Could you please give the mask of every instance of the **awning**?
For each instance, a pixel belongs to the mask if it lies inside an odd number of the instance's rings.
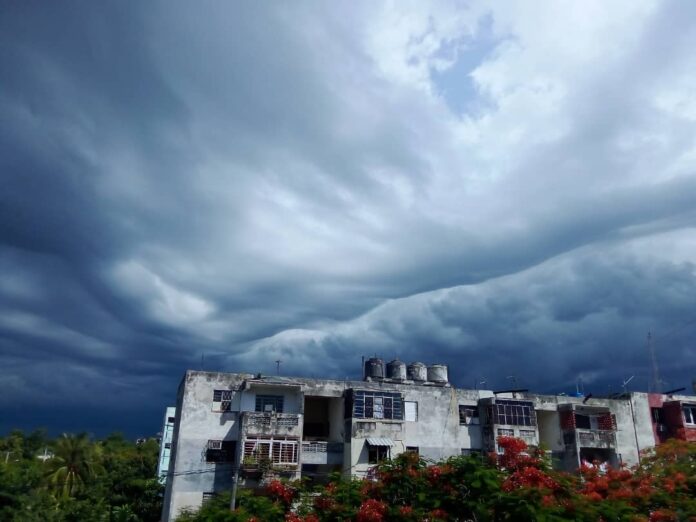
[[[376,446],[389,447],[394,446],[394,442],[391,439],[387,438],[367,438],[366,441],[368,445],[372,446]]]

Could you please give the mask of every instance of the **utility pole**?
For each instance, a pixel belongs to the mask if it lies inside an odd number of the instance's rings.
[[[281,360],[277,360],[275,361],[276,365],[276,371],[277,375],[279,375],[279,371],[280,365],[282,361]]]
[[[238,484],[239,474],[239,466],[236,462],[234,465],[233,476],[232,481],[233,481],[231,497],[230,506],[230,510],[233,511],[236,509],[236,500]]]

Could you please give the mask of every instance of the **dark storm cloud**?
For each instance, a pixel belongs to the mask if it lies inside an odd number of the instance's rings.
[[[646,329],[665,331],[691,318],[696,247],[690,238],[695,221],[694,132],[696,109],[691,100],[695,37],[679,4],[615,3],[593,17],[551,9],[537,14],[518,6],[405,5],[397,11],[365,3],[346,10],[337,6],[163,3],[22,3],[5,6],[0,21],[0,175],[0,393],[4,425],[33,424],[22,408],[31,407],[55,429],[84,428],[55,415],[69,405],[99,417],[114,411],[113,423],[94,422],[103,431],[125,426],[124,411],[143,420],[127,428],[157,431],[158,410],[174,400],[177,381],[186,367],[269,372],[279,356],[288,373],[358,375],[359,354],[450,362],[454,377],[466,385],[483,376],[498,386],[512,373],[536,388],[562,387],[580,376],[602,387],[629,373],[648,375],[642,344]],[[674,361],[693,358],[683,333],[661,357],[667,382],[686,382],[686,367]],[[459,63],[462,89],[448,83],[446,101],[437,80]],[[476,112],[456,114],[452,107],[476,107]]]

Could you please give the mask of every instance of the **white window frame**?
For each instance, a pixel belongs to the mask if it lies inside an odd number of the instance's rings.
[[[279,465],[297,465],[299,462],[299,441],[296,439],[274,438],[248,438],[244,440],[243,455],[243,459],[253,457],[258,461],[259,458],[267,458],[272,464]]]
[[[232,404],[232,398],[233,390],[215,389],[213,393],[212,411],[219,412],[230,412]]]
[[[682,411],[685,423],[691,425],[696,425],[696,405],[690,404],[682,404]]]
[[[404,420],[411,422],[418,422],[418,401],[404,401]]]

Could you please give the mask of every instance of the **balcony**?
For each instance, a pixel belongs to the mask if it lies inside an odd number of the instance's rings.
[[[343,464],[343,443],[334,443],[322,441],[302,441],[302,464],[320,464],[339,465]]]
[[[301,438],[302,428],[302,414],[295,414],[264,412],[242,412],[241,417],[241,429],[243,433],[251,435],[278,435]]]
[[[576,429],[576,439],[578,447],[593,448],[616,448],[616,436],[614,430],[602,430],[580,429]]]

